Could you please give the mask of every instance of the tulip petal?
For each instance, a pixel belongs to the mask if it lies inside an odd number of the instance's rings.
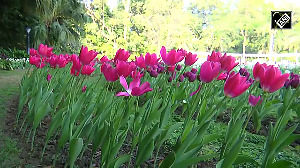
[[[126,92],[120,92],[116,94],[117,97],[124,96],[130,96],[130,94]]]
[[[124,90],[128,90],[128,85],[126,79],[122,76],[120,76],[120,81],[121,85],[126,89]]]

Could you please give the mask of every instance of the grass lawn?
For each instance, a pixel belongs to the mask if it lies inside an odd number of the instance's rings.
[[[13,100],[16,100],[18,95],[19,89],[19,84],[22,78],[22,77],[26,70],[22,70],[6,71],[1,70],[0,73],[0,128],[0,167],[13,167],[21,164],[21,160],[18,156],[20,149],[16,146],[18,146],[17,140],[15,138],[11,138],[5,131],[6,127],[7,127],[6,123],[6,119],[7,111],[8,111],[13,102],[14,104]]]

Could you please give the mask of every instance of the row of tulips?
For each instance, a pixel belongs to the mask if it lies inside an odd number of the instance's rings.
[[[69,147],[69,159],[67,164],[73,167],[76,160],[80,159],[87,149],[91,149],[92,157],[101,150],[100,159],[96,160],[91,157],[90,164],[96,163],[103,167],[142,166],[151,161],[153,167],[186,167],[211,158],[215,158],[219,161],[216,166],[226,168],[247,162],[257,167],[274,167],[282,165],[291,165],[291,162],[276,159],[277,154],[293,141],[299,139],[299,135],[292,134],[298,125],[286,129],[287,122],[296,111],[299,117],[299,74],[282,74],[278,68],[271,65],[257,63],[253,69],[253,77],[246,69],[242,68],[237,73],[233,69],[237,68],[238,63],[234,57],[219,53],[213,52],[200,67],[193,66],[197,61],[197,55],[188,52],[183,49],[167,51],[165,47],[161,48],[160,57],[153,53],[147,53],[129,61],[130,52],[120,48],[112,60],[105,56],[96,59],[98,52],[82,47],[79,56],[65,54],[55,55],[50,47],[41,44],[37,50],[30,49],[30,63],[36,67],[25,74],[20,87],[20,95],[17,119],[24,134],[29,130],[28,140],[33,144],[36,131],[45,118],[51,118],[51,122],[47,132],[45,146],[42,155],[50,139],[57,139],[57,158],[63,148]],[[270,124],[261,163],[240,153],[246,134],[247,124],[252,120],[257,132],[261,127],[261,121],[270,114],[275,114],[276,122]],[[207,131],[210,124],[215,121],[218,116],[227,111],[230,116],[226,134],[208,134]],[[212,154],[206,155],[201,153],[202,147],[217,140],[222,142],[223,146]],[[176,142],[171,151],[164,151],[164,144],[172,135],[175,130],[180,132]],[[28,106],[24,119],[19,122],[24,106]],[[172,119],[179,114],[182,118],[181,122],[176,122]],[[163,152],[163,158],[157,156]]]

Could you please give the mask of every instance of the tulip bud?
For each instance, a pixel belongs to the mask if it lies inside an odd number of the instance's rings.
[[[190,73],[190,77],[189,75],[188,79],[190,82],[194,82],[196,79],[196,74]]]
[[[168,80],[168,82],[171,82],[173,79],[171,75]]]
[[[48,80],[46,81],[50,81],[52,77],[52,75],[48,74],[46,79]]]
[[[192,73],[196,74],[198,70],[194,68],[192,68],[191,71]]]
[[[87,88],[87,85],[85,85],[84,87],[83,85],[82,92],[85,92]]]
[[[184,80],[184,76],[182,75],[180,75],[179,80],[179,82],[182,82]]]
[[[151,77],[157,77],[158,76],[158,72],[156,70],[152,69],[149,74],[150,74]]]
[[[179,71],[180,71],[182,67],[183,66],[179,64],[176,66],[176,70]]]
[[[298,86],[300,81],[299,82],[299,77],[300,76],[296,75],[291,79],[290,83],[291,87],[295,88],[295,90]]]

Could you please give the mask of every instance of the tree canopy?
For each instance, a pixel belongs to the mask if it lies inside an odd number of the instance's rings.
[[[48,44],[67,52],[76,49],[82,45],[85,45],[94,49],[101,53],[111,57],[118,48],[125,48],[129,50],[133,53],[140,54],[148,52],[158,52],[161,46],[166,46],[167,49],[184,48],[191,51],[210,51],[214,50],[223,52],[246,53],[268,53],[272,50],[277,53],[292,52],[299,52],[300,44],[300,26],[299,7],[289,3],[284,3],[279,9],[292,10],[292,29],[278,30],[271,29],[271,10],[278,10],[272,3],[266,3],[260,0],[255,0],[251,1],[245,0],[215,0],[207,1],[203,0],[191,1],[187,4],[182,0],[117,0],[117,7],[111,9],[107,0],[94,0],[90,3],[84,4],[84,1],[72,0],[5,0],[1,6],[0,17],[0,36],[2,40],[0,45],[4,47],[10,47],[25,48],[25,27],[28,26],[32,27],[31,38],[32,46],[35,47],[40,43]],[[274,36],[274,48],[270,49],[271,41]]]

